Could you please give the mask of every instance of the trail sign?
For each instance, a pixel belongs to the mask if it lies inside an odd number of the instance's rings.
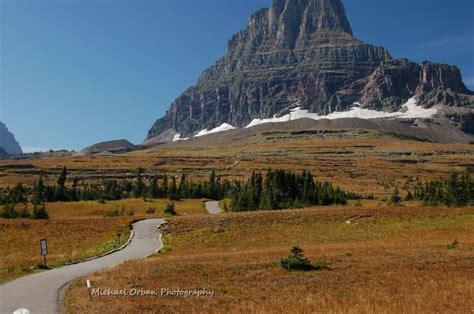
[[[46,239],[42,239],[40,240],[41,254],[44,258],[44,266],[47,267],[46,256],[48,253],[47,245],[47,241]]]
[[[42,256],[46,256],[48,254],[47,245],[47,241],[46,239],[42,239],[41,241],[40,239],[41,254]]]

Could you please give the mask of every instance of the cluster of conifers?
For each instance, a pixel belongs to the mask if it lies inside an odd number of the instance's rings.
[[[411,199],[421,201],[426,205],[439,205],[441,204],[449,206],[468,206],[474,204],[474,191],[472,179],[468,169],[466,169],[462,172],[451,172],[444,180],[435,180],[424,183],[418,182],[415,186],[413,193],[409,192],[405,198],[405,199],[409,200]]]
[[[134,179],[103,179],[94,183],[80,182],[77,178],[73,178],[70,184],[66,184],[68,180],[68,170],[64,167],[55,184],[46,186],[41,176],[31,188],[19,183],[13,187],[0,191],[0,204],[7,206],[30,202],[34,205],[40,205],[46,202],[92,200],[103,201],[118,200],[133,197],[137,198],[154,199],[167,198],[171,200],[178,200],[182,198],[189,198],[230,199],[229,210],[240,211],[263,209],[278,209],[316,205],[346,204],[347,199],[363,197],[334,187],[330,182],[316,182],[311,173],[306,171],[299,173],[282,170],[273,170],[269,169],[265,175],[259,172],[254,172],[246,182],[232,181],[222,178],[212,171],[208,179],[200,182],[194,182],[182,174],[179,181],[173,176],[164,175],[160,176],[144,176],[144,169],[139,168]]]

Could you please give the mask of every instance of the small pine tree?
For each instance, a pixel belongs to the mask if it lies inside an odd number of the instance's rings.
[[[136,183],[133,192],[135,197],[138,198],[142,197],[144,195],[145,191],[145,183],[144,185],[142,174],[144,173],[144,169],[140,167],[137,170]]]
[[[391,196],[389,200],[389,204],[394,205],[400,205],[402,200],[402,198],[400,197],[398,188],[395,188],[395,189]]]
[[[42,176],[40,176],[37,182],[34,183],[33,192],[31,193],[33,193],[31,201],[34,204],[40,204],[45,201],[45,187]]]
[[[290,249],[291,254],[289,257],[285,258],[281,258],[279,261],[280,266],[285,269],[288,270],[310,270],[314,267],[311,266],[310,260],[303,256],[303,251],[300,247],[296,246],[295,246]]]

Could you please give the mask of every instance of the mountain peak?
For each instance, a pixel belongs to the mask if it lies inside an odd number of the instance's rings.
[[[348,20],[341,0],[274,0],[270,10],[276,17],[280,17],[284,28],[286,22],[296,22],[291,26],[296,26],[295,31],[300,31],[300,34],[307,33],[315,33],[323,31],[330,31],[343,32],[352,36],[352,30]]]
[[[273,52],[279,50],[289,50],[306,48],[329,43],[352,41],[352,30],[348,20],[341,0],[274,0],[270,8],[257,11],[250,18],[247,29],[234,35],[229,42],[228,53],[232,56],[237,56]]]
[[[356,102],[365,108],[397,113],[409,99],[416,96],[419,105],[426,108],[450,106],[444,111],[458,126],[471,125],[472,116],[452,117],[455,111],[468,112],[474,105],[474,96],[465,88],[458,70],[454,67],[430,63],[421,65],[405,60],[394,60],[385,48],[368,44],[355,39],[341,0],[273,0],[271,7],[259,10],[251,16],[246,29],[233,35],[229,41],[226,54],[212,66],[204,71],[196,85],[191,87],[174,101],[164,117],[156,121],[148,133],[147,139],[158,143],[172,140],[174,136],[191,137],[201,131],[217,128],[224,123],[237,127],[245,127],[255,119],[263,119],[287,114],[290,107],[298,106],[311,113],[323,115],[350,110]],[[469,127],[468,133],[474,133]]]

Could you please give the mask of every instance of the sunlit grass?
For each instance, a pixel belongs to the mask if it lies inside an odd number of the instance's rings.
[[[383,312],[468,312],[474,305],[471,295],[473,290],[474,214],[469,208],[421,208],[416,206],[396,207],[350,207],[316,208],[273,212],[233,213],[216,216],[193,216],[173,218],[166,229],[165,251],[145,260],[130,262],[113,269],[102,271],[90,277],[95,287],[118,289],[134,287],[159,291],[164,288],[199,289],[204,288],[216,291],[213,298],[148,297],[144,298],[117,297],[103,297],[90,299],[81,279],[74,282],[67,295],[67,305],[72,313],[86,311],[97,313],[105,311],[145,312],[152,309],[168,312],[199,312],[220,313],[224,312],[295,313],[317,312],[321,313],[336,312],[374,313]],[[289,254],[288,250],[293,244],[303,248],[307,257],[315,263],[320,257],[330,261],[331,270],[303,272],[289,272],[278,266],[277,260]],[[460,242],[453,250],[446,247],[456,238]]]
[[[47,239],[49,248],[48,264],[52,267],[60,266],[65,263],[99,255],[116,248],[121,244],[125,243],[130,234],[129,226],[131,222],[138,219],[164,217],[163,210],[169,200],[157,200],[145,201],[141,199],[127,199],[102,203],[92,201],[61,203],[47,203],[46,207],[50,216],[50,220],[32,220],[28,219],[14,220],[0,219],[0,283],[37,270],[37,266],[44,260],[40,254],[39,243],[40,239]],[[203,204],[203,200],[184,200],[174,202],[178,215],[206,214]],[[108,211],[118,209],[121,213],[123,207],[123,216],[117,217],[104,217]],[[150,208],[156,208],[156,213],[151,215],[144,212]],[[121,236],[120,243],[118,237],[119,232]],[[129,215],[131,210],[134,215]]]

